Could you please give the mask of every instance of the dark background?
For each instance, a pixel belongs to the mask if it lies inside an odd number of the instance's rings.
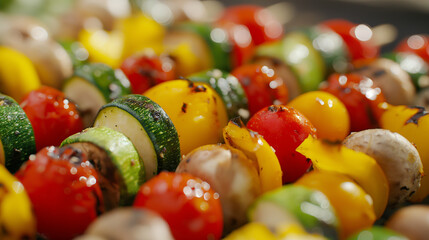
[[[398,31],[398,36],[395,41],[383,47],[381,52],[386,52],[393,49],[396,44],[402,39],[410,35],[424,33],[429,34],[429,0],[421,0],[420,2],[424,7],[419,6],[410,1],[381,1],[373,0],[370,4],[354,1],[324,0],[284,0],[283,2],[291,3],[295,10],[293,19],[285,25],[286,32],[298,28],[312,25],[324,20],[336,18],[343,18],[356,23],[362,23],[371,26],[375,26],[388,23],[394,25]],[[227,6],[242,4],[254,4],[266,6],[281,2],[281,0],[220,0]]]

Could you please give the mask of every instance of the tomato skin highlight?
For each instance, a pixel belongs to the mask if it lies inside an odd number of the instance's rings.
[[[366,59],[370,59],[377,58],[380,52],[380,48],[374,44],[371,38],[366,41],[360,40],[357,34],[358,32],[356,28],[362,26],[343,19],[334,19],[332,20],[324,21],[319,25],[329,28],[334,31],[342,37],[348,49],[350,56],[352,60]],[[368,28],[367,32],[368,31],[373,31],[368,27],[364,25],[364,28]]]
[[[160,57],[153,55],[142,55],[140,56],[132,56],[126,59],[122,64],[120,68],[124,73],[130,81],[132,93],[137,94],[141,94],[150,88],[158,84],[166,81],[176,79],[176,68],[174,63],[168,56]]]
[[[426,63],[429,63],[429,35],[421,34],[417,34],[415,35],[410,36],[407,38],[402,40],[398,45],[395,50],[397,52],[408,52],[413,53],[417,55],[426,61]]]
[[[99,213],[103,211],[103,201],[100,187],[98,183],[96,171],[86,158],[81,152],[68,147],[61,148],[51,147],[46,147],[30,158],[15,175],[23,185],[32,203],[36,217],[37,225],[37,231],[49,239],[55,240],[72,239],[77,236],[83,234],[86,229],[92,221],[96,219]]]
[[[281,23],[267,10],[260,6],[256,5],[247,5],[232,6],[227,8],[223,13],[217,22],[224,23],[226,22],[231,23],[240,24],[246,26],[249,30],[249,31],[256,46],[266,42],[270,42],[281,39],[283,35],[283,27]]]
[[[371,83],[373,81],[358,74],[350,73],[352,74],[332,74],[328,79],[327,84],[320,89],[332,94],[341,100],[347,109],[350,119],[350,132],[359,131],[372,128],[375,128],[379,126],[379,120],[384,111],[378,106],[386,100],[382,92],[374,86],[370,87],[364,87],[367,83]],[[379,93],[375,95],[366,94],[369,90],[373,93]]]
[[[231,74],[235,76],[238,79],[244,90],[248,99],[248,104],[250,116],[254,115],[258,111],[273,104],[286,104],[289,97],[287,88],[283,81],[274,71],[274,70],[266,66],[257,64],[247,64],[235,69]]]
[[[311,165],[311,161],[301,154],[296,152],[296,148],[307,138],[309,134],[316,136],[316,130],[309,120],[303,115],[295,109],[280,105],[272,105],[261,110],[252,117],[247,124],[247,127],[263,136],[266,141],[274,148],[283,172],[282,181],[283,179],[283,184],[294,182],[306,172]]]
[[[34,131],[37,151],[41,150],[44,147],[53,145],[58,147],[64,139],[73,134],[79,132],[83,129],[83,124],[78,112],[76,105],[68,100],[62,92],[53,88],[46,86],[42,86],[42,87],[29,93],[24,98],[20,105],[24,110],[32,125]]]
[[[223,228],[223,219],[221,206],[218,194],[213,191],[208,183],[187,173],[181,173],[163,172],[142,185],[137,195],[133,206],[136,207],[146,208],[155,211],[163,217],[169,225],[175,239],[179,240],[192,239],[221,239]]]

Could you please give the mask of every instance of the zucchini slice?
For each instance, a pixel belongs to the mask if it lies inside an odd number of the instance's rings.
[[[179,138],[176,130],[172,122],[169,117],[159,105],[143,95],[128,95],[117,99],[106,105],[101,108],[94,122],[94,127],[103,126],[111,128],[121,132],[125,135],[132,141],[145,165],[146,175],[146,180],[150,179],[162,170],[174,171],[181,160]]]
[[[85,128],[86,127],[90,126],[93,122],[98,111],[105,104],[121,96],[131,93],[129,80],[126,77],[121,70],[114,70],[110,67],[104,64],[98,63],[91,63],[77,67],[73,76],[64,83],[63,90],[67,98],[76,103],[81,113]]]
[[[237,78],[230,74],[226,72],[222,71],[218,69],[212,69],[212,70],[200,72],[192,75],[188,77],[189,80],[195,82],[200,82],[205,83],[212,87],[219,95],[222,99],[224,103],[227,110],[229,119],[231,119],[239,116],[245,123],[249,118],[250,114],[248,108],[248,100],[242,87]]]
[[[0,94],[0,159],[0,163],[5,165],[8,170],[12,173],[16,172],[23,163],[28,160],[30,155],[36,153],[35,139],[33,129],[31,124],[24,111],[15,100],[8,96]]]
[[[102,190],[105,207],[106,211],[117,207],[131,204],[140,186],[144,182],[145,176],[144,165],[132,143],[125,135],[112,129],[105,127],[98,127],[96,128],[88,128],[81,132],[73,135],[69,137],[62,142],[61,146],[67,145],[80,150],[87,155],[89,161],[93,164],[99,175],[100,186]]]
[[[314,26],[309,28],[303,29],[300,31],[307,36],[312,43],[313,47],[319,52],[322,58],[328,72],[345,73],[349,70],[349,65],[350,59],[347,47],[344,42],[340,35],[328,28],[321,26]]]

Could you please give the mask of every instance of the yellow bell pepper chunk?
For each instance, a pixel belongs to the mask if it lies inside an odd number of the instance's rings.
[[[120,66],[122,59],[122,55],[124,42],[124,38],[121,32],[117,31],[108,32],[100,29],[95,30],[85,29],[80,32],[79,36],[79,40],[87,50],[89,54],[89,60],[93,62],[98,62],[106,64],[112,67],[112,68],[116,68]]]
[[[122,32],[123,38],[123,49],[122,58],[123,60],[128,57],[136,53],[144,51],[147,49],[151,49],[155,54],[160,54],[163,50],[163,45],[162,43],[165,36],[166,31],[164,27],[160,24],[151,18],[143,14],[136,14],[129,17],[118,20],[114,28]]]
[[[326,240],[327,238],[317,234],[310,234],[306,232],[304,228],[300,225],[296,224],[290,224],[288,225],[282,226],[282,227],[278,235],[280,240]]]
[[[0,168],[0,181],[1,185],[0,190],[0,223],[5,229],[5,231],[0,231],[0,239],[10,240],[19,239],[26,237],[34,238],[36,233],[36,224],[35,217],[33,214],[31,203],[21,183],[12,175],[7,171],[5,167],[1,165]]]
[[[340,239],[345,239],[354,233],[370,227],[375,222],[376,218],[374,211],[373,202],[371,196],[350,177],[340,173],[331,171],[322,171],[314,170],[304,175],[293,184],[304,186],[321,192],[326,195],[335,210],[339,220],[340,234]]]
[[[276,240],[277,238],[271,233],[267,227],[262,224],[254,222],[255,223],[249,223],[238,229],[233,232],[223,239],[226,240]]]
[[[222,142],[222,130],[227,124],[228,119],[225,105],[219,95],[208,85],[200,83],[194,83],[184,80],[175,80],[162,83],[153,87],[143,94],[161,106],[171,119],[178,133],[182,156],[188,153],[192,150],[200,146]]]
[[[5,47],[0,46],[0,59],[4,60],[0,63],[0,92],[1,92],[13,98],[18,102],[22,101],[21,100],[27,93],[40,87],[41,83],[36,70],[33,64],[30,59],[23,54],[13,49]]]
[[[104,63],[114,68],[118,68],[122,62],[126,58],[134,54],[147,50],[153,52],[151,53],[159,54],[164,51],[162,43],[165,33],[165,28],[146,15],[140,14],[130,16],[130,17],[118,20],[112,31],[107,31],[100,29],[85,29],[80,32],[78,39],[84,46],[88,50],[90,61]]]
[[[381,127],[400,134],[414,144],[418,151],[423,165],[423,172],[429,172],[429,149],[427,145],[427,136],[429,132],[429,116],[423,108],[412,107],[404,106],[406,105],[395,106],[387,104],[380,106],[386,110],[381,117],[380,122]],[[411,201],[416,202],[421,202],[425,197],[429,195],[429,177],[423,176],[419,190],[412,196]]]
[[[261,189],[263,193],[280,187],[282,186],[282,171],[277,157],[272,147],[266,142],[262,136],[246,128],[239,118],[233,120],[229,121],[228,125],[224,128],[223,133],[224,139],[226,144],[231,146],[240,150],[250,159],[257,162],[259,176],[261,183]]]
[[[382,215],[387,205],[389,192],[389,188],[388,181],[382,169],[378,164],[375,159],[361,152],[355,151],[346,147],[341,144],[337,144],[315,139],[311,135],[297,148],[297,152],[301,153],[312,160],[314,169],[331,171],[343,174],[348,176],[357,182],[373,199],[374,210],[377,218]]]

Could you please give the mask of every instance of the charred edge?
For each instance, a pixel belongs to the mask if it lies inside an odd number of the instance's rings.
[[[408,119],[405,124],[413,123],[414,124],[418,125],[418,120],[422,117],[428,114],[427,110],[426,112],[425,109],[426,108],[419,106],[412,106],[414,107],[409,107],[413,109],[418,109],[418,112]]]
[[[415,192],[416,191],[412,191],[411,193],[410,191],[409,197],[411,197]]]
[[[139,107],[149,107],[147,105],[145,106],[144,102],[142,101],[137,100],[133,98],[126,98],[123,100],[127,103],[132,104],[130,105],[135,105]]]
[[[75,158],[79,161],[68,161],[74,164],[76,166],[80,166],[80,165],[86,157],[85,155],[80,149],[74,148],[71,146],[66,146],[61,148],[60,149],[60,156],[63,156],[64,152],[68,154],[64,157],[68,160],[74,158]]]
[[[146,68],[140,67],[137,71],[139,75],[140,75],[147,78],[150,86],[155,86],[156,84],[156,79],[155,81],[156,73],[155,71],[148,68]]]
[[[241,117],[235,117],[231,119],[230,122],[235,125],[241,128],[243,128],[245,126],[242,120],[241,121]]]
[[[410,189],[406,186],[402,186],[400,189],[400,190],[404,190],[409,191]]]
[[[311,161],[311,159],[310,158],[306,158],[306,163],[310,163]]]
[[[4,97],[1,97],[0,100],[0,106],[9,106],[13,104],[13,102],[8,99]]]
[[[192,91],[197,93],[200,92],[205,92],[208,90],[202,85],[199,85],[195,86],[192,90]]]
[[[194,88],[194,82],[190,81],[190,80],[183,77],[179,77],[180,79],[188,81],[188,88]]]
[[[275,113],[278,112],[283,112],[286,110],[281,106],[272,105],[268,107],[268,111]]]
[[[227,134],[225,136],[225,142],[232,146],[234,146],[234,143],[230,136]]]
[[[187,109],[187,103],[183,103],[182,108],[181,106],[181,111],[184,113],[186,113]]]
[[[150,111],[150,113],[154,121],[159,121],[161,119],[162,115],[160,112],[156,111]]]

